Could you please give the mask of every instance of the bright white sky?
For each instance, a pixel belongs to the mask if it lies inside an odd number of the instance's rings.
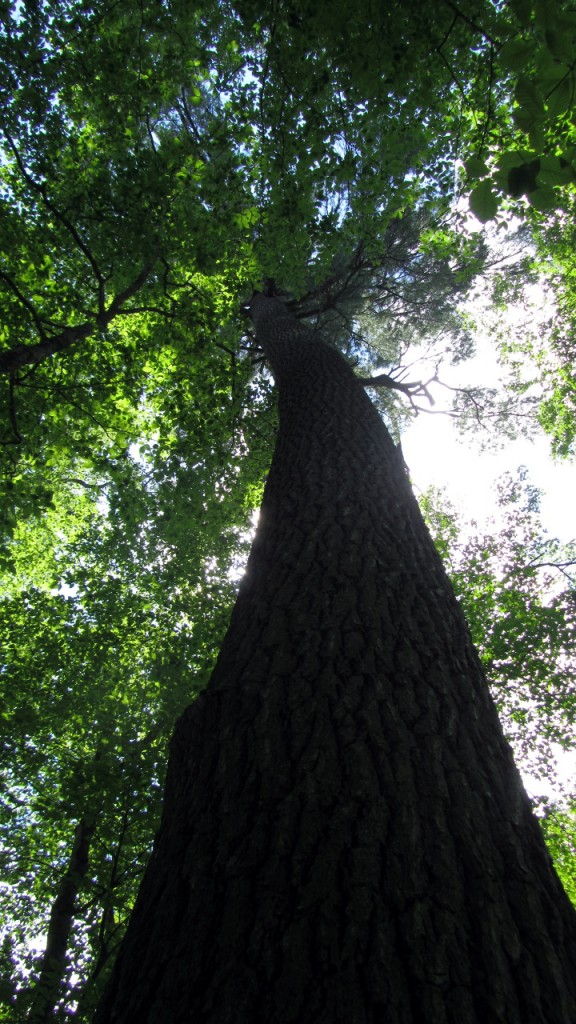
[[[481,452],[472,434],[464,436],[458,434],[449,417],[435,416],[422,413],[402,436],[402,448],[416,494],[433,485],[446,488],[447,495],[454,505],[461,507],[465,519],[473,518],[483,522],[496,508],[495,481],[507,471],[514,472],[520,466],[527,466],[529,482],[542,490],[542,520],[550,535],[565,541],[576,539],[576,468],[573,462],[553,462],[550,456],[550,440],[543,436],[530,440],[522,438],[512,441],[504,440],[502,450]]]
[[[402,436],[402,448],[416,493],[431,485],[444,486],[452,503],[461,506],[466,518],[485,519],[496,508],[494,482],[506,471],[515,472],[520,465],[527,468],[530,483],[542,490],[542,520],[549,533],[564,542],[576,539],[576,467],[573,462],[552,460],[550,439],[538,427],[533,439],[502,440],[492,451],[481,451],[482,430],[476,437],[472,430],[465,435],[455,429],[449,416],[421,413],[417,420]],[[475,293],[465,304],[465,312],[471,315],[477,326],[475,334],[476,356],[453,367],[440,368],[440,380],[453,387],[499,387],[507,371],[499,365],[494,333],[502,330],[512,341],[515,335],[546,338],[547,321],[554,315],[552,296],[537,283],[524,285],[522,304],[495,312],[491,299],[490,271],[485,281],[477,286]],[[495,256],[502,255],[509,246],[513,263],[518,245],[514,240],[515,221],[508,236],[489,227],[486,233],[488,241],[493,240]],[[450,392],[437,389],[434,396],[444,409],[449,403]],[[473,232],[479,230],[480,224],[470,214],[464,227]],[[495,271],[505,265],[503,258]],[[533,370],[529,368],[526,375],[533,376]]]

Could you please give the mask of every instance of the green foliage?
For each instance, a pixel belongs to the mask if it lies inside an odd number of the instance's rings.
[[[470,198],[470,207],[472,211],[481,222],[485,223],[490,220],[495,216],[498,209],[498,199],[493,190],[492,184],[490,180],[483,180],[480,184],[475,187],[471,193]]]
[[[498,348],[505,388],[500,416],[535,429],[540,426],[550,435],[553,455],[565,458],[574,454],[576,398],[575,381],[576,267],[576,237],[574,229],[574,200],[566,203],[568,213],[538,225],[525,249],[525,256],[514,273],[500,273],[494,278],[492,296],[496,309],[501,311],[499,324],[492,315],[491,334]]]
[[[247,511],[224,504],[223,495],[235,487],[235,502],[243,500],[242,478],[219,452],[220,472],[211,464],[182,465],[182,455],[174,450],[163,462],[141,455],[114,467],[123,486],[100,491],[96,508],[67,535],[49,520],[42,538],[51,548],[43,563],[36,556],[37,530],[29,520],[12,542],[18,576],[9,577],[0,607],[4,645],[2,674],[5,694],[1,724],[3,760],[6,764],[0,823],[5,840],[2,868],[3,899],[19,961],[32,966],[26,948],[48,911],[67,860],[76,823],[88,817],[96,821],[88,875],[82,886],[70,955],[76,971],[89,977],[81,999],[87,1008],[96,997],[128,916],[158,818],[167,739],[177,715],[207,681],[235,593],[229,574],[238,556],[242,540],[230,520],[245,521]]]
[[[483,222],[493,219],[500,208],[506,209],[505,199],[527,198],[530,207],[539,213],[548,214],[562,208],[573,191],[576,178],[576,74],[574,66],[574,51],[576,43],[576,14],[571,4],[560,0],[527,0],[526,4],[508,4],[496,14],[491,32],[491,60],[494,72],[492,103],[489,115],[470,136],[476,142],[474,155],[465,160],[465,172],[470,182],[479,181],[473,188],[470,197],[471,211]],[[507,91],[513,102],[506,103]]]
[[[540,819],[540,823],[549,849],[554,861],[555,866],[566,892],[576,906],[576,807],[573,802],[566,808],[553,805],[546,806],[544,813]]]
[[[555,316],[546,340],[538,352],[538,367],[545,384],[545,394],[540,410],[540,421],[545,430],[551,435],[554,454],[564,457],[573,454],[576,435],[576,375],[574,370],[576,359],[576,233],[574,227],[575,202],[571,201],[567,208],[567,216],[559,223],[551,223],[540,231],[537,238],[537,251],[539,266],[554,289],[555,299]]]
[[[536,779],[561,792],[565,782],[557,777],[555,749],[575,751],[576,691],[576,662],[574,656],[576,633],[576,548],[563,546],[548,536],[539,518],[539,493],[527,483],[525,470],[515,478],[509,474],[500,482],[499,497],[502,519],[481,531],[475,522],[464,523],[445,497],[436,490],[426,493],[420,504],[464,610],[507,735],[512,744],[519,764]],[[573,793],[555,805],[546,800],[540,818],[547,844],[568,895],[576,903],[574,867],[575,839]]]

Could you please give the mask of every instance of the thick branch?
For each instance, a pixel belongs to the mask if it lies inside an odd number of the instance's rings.
[[[65,350],[75,343],[91,335],[98,329],[104,330],[116,315],[120,313],[125,303],[142,287],[150,273],[155,261],[151,261],[145,264],[140,273],[123,292],[119,293],[104,312],[99,314],[94,321],[88,321],[72,327],[66,327],[57,334],[50,337],[43,334],[40,342],[34,345],[26,345],[20,344],[9,350],[0,354],[0,373],[14,373],[23,366],[39,364],[52,355]]]
[[[96,323],[85,323],[72,327],[66,327],[58,334],[46,339],[34,345],[17,344],[14,348],[0,354],[0,373],[13,374],[23,366],[39,364],[52,355],[68,348],[75,342],[83,339],[93,333],[96,328]]]

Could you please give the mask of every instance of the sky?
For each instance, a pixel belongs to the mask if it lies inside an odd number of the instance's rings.
[[[532,438],[503,439],[486,451],[481,448],[482,431],[460,433],[450,417],[422,412],[402,435],[402,450],[416,496],[431,486],[443,488],[449,501],[461,511],[463,521],[474,519],[481,525],[492,516],[498,516],[496,500],[496,481],[507,471],[515,472],[521,465],[528,469],[528,482],[541,490],[541,522],[550,535],[564,542],[576,540],[576,466],[573,460],[552,460],[550,438],[537,428]],[[440,375],[452,386],[480,385],[493,386],[499,384],[502,373],[489,332],[480,330],[476,337],[477,355],[455,367],[447,367]],[[503,313],[505,330],[523,329],[528,319],[537,326],[551,311],[545,308],[542,294],[537,290],[527,297],[527,306]],[[573,790],[576,785],[576,750],[566,753],[558,747],[555,751],[560,782]],[[530,795],[536,796],[546,791],[551,798],[558,794],[556,789],[523,773],[524,782]]]
[[[521,466],[527,467],[529,482],[542,490],[542,520],[550,535],[564,541],[576,540],[576,468],[573,462],[553,461],[550,455],[550,440],[544,436],[528,439],[504,440],[501,448],[495,451],[481,451],[473,436],[458,434],[449,417],[427,415],[423,412],[402,436],[402,448],[416,495],[433,485],[445,488],[450,501],[462,510],[463,517],[484,521],[495,511],[496,501],[495,482],[507,471],[514,471]]]
[[[464,433],[455,428],[450,417],[423,412],[402,435],[402,449],[416,493],[432,485],[446,488],[447,495],[453,503],[461,506],[466,518],[486,519],[495,508],[495,481],[506,471],[514,472],[520,465],[528,469],[528,482],[542,490],[542,521],[550,534],[563,541],[576,540],[576,465],[568,460],[552,460],[550,439],[537,425],[532,438],[499,439],[488,428]],[[554,316],[553,298],[550,289],[537,282],[523,284],[516,303],[496,310],[492,301],[493,273],[498,274],[508,261],[506,250],[510,250],[510,262],[514,267],[519,247],[515,233],[516,223],[512,221],[509,236],[501,238],[489,227],[485,235],[498,261],[492,273],[489,269],[461,309],[474,323],[475,356],[452,366],[446,364],[440,368],[440,380],[452,387],[498,387],[503,393],[510,370],[499,362],[496,338],[513,344],[517,336],[523,341],[533,338],[536,347],[546,344],[546,333]],[[437,408],[447,408],[450,392],[436,389]],[[469,215],[464,230],[477,231],[481,226]],[[525,381],[534,375],[533,367],[526,363],[526,368],[519,371]],[[492,438],[491,450],[482,450],[482,440]]]

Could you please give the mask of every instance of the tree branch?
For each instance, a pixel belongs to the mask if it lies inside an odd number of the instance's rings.
[[[119,293],[112,301],[110,305],[103,315],[98,318],[98,325],[105,328],[111,320],[119,313],[122,307],[133,295],[137,293],[144,284],[150,274],[156,260],[155,258],[145,263],[140,273],[123,292]]]
[[[11,276],[4,271],[0,270],[0,279],[4,280],[19,301],[29,313],[33,320],[37,330],[41,338],[45,339],[46,336],[43,323],[34,305],[27,299]]]
[[[65,228],[87,260],[97,281],[97,289],[99,314],[104,313],[105,301],[105,279],[96,261],[89,248],[83,240],[75,227],[62,211],[58,209],[49,197],[45,185],[35,180],[26,168],[15,142],[6,131],[5,136],[9,146],[13,153],[20,171],[25,181],[36,193],[40,195],[46,207]]]
[[[155,260],[151,260],[144,265],[140,273],[123,292],[119,293],[105,310],[97,315],[94,321],[88,321],[72,327],[66,327],[57,334],[48,337],[43,329],[41,336],[42,340],[34,345],[20,344],[11,349],[0,354],[0,372],[13,374],[23,366],[39,364],[52,355],[65,350],[75,343],[91,335],[98,329],[104,330],[116,315],[120,313],[124,304],[143,286],[153,267]]]
[[[566,577],[572,586],[574,585],[574,576],[567,570],[576,565],[576,560],[556,561],[550,560],[552,561],[530,562],[526,568],[527,569],[551,568],[556,570]]]
[[[459,8],[452,0],[444,0],[447,6],[455,15],[458,18],[491,43],[495,47],[499,46],[489,33],[463,12]]]
[[[398,390],[407,395],[412,400],[417,397],[424,396],[433,407],[435,403],[427,385],[431,382],[403,382],[396,380],[387,374],[383,373],[373,377],[364,377],[358,378],[359,382],[365,387],[386,388]]]

